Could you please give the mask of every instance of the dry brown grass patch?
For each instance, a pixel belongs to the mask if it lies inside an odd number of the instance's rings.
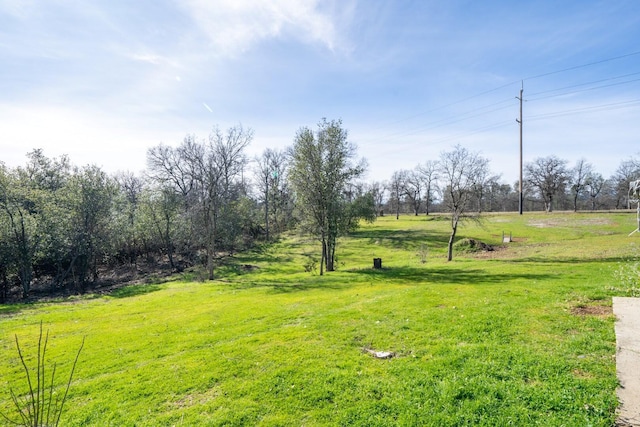
[[[613,311],[612,306],[600,305],[579,305],[571,309],[571,314],[578,316],[589,316],[606,317],[612,315]]]

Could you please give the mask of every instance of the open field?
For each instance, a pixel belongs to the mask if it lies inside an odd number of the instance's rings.
[[[66,376],[82,338],[87,336],[60,425],[69,426],[361,425],[498,426],[613,426],[616,407],[615,337],[611,301],[613,295],[627,296],[614,275],[623,263],[638,254],[640,235],[626,236],[637,226],[634,213],[539,213],[486,215],[481,223],[466,223],[459,231],[458,238],[471,238],[496,246],[492,252],[455,253],[453,262],[445,262],[449,223],[442,217],[384,217],[339,242],[337,252],[338,271],[321,276],[304,271],[311,257],[318,257],[319,244],[293,236],[254,252],[236,256],[218,269],[218,280],[204,283],[190,280],[197,274],[185,274],[170,282],[127,287],[107,296],[84,296],[72,300],[26,305],[0,306],[0,409],[11,414],[8,383],[19,393],[25,390],[14,340],[16,333],[32,365],[40,321],[50,332],[48,355],[57,362],[60,379]],[[373,357],[366,349],[394,352],[395,357],[383,360]],[[373,257],[382,257],[383,270],[372,270]],[[502,246],[502,232],[511,233],[514,241]]]

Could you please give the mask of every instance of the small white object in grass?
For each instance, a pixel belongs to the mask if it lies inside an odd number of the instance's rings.
[[[389,359],[395,356],[395,353],[390,351],[378,351],[371,349],[367,348],[365,348],[362,350],[368,353],[374,357],[380,359]]]

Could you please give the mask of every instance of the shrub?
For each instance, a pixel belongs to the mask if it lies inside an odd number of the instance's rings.
[[[15,337],[17,352],[24,371],[28,390],[25,396],[19,397],[10,386],[9,390],[13,404],[19,418],[15,420],[0,411],[0,416],[13,425],[35,427],[58,426],[80,353],[84,345],[84,337],[74,360],[71,371],[62,396],[56,396],[55,385],[56,363],[51,368],[50,381],[46,378],[48,363],[45,359],[49,335],[47,330],[43,343],[43,331],[41,322],[37,351],[37,359],[34,378],[27,365],[21,349],[17,335]]]
[[[614,274],[615,278],[619,281],[620,286],[614,288],[614,290],[621,291],[630,297],[640,297],[640,256],[636,256],[634,259],[630,260],[626,263],[620,265]]]
[[[454,250],[461,252],[469,252],[471,253],[483,251],[492,251],[493,247],[481,241],[469,238],[465,238],[460,240],[454,244]]]

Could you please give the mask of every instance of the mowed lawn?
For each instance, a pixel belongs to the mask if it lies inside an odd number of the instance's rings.
[[[626,294],[614,276],[619,267],[638,255],[640,234],[628,235],[636,226],[635,213],[487,214],[480,223],[465,222],[457,238],[472,238],[496,247],[492,252],[455,253],[453,262],[445,262],[449,225],[445,217],[384,217],[338,242],[336,271],[322,276],[304,270],[320,254],[317,242],[292,235],[249,254],[236,255],[217,270],[218,281],[202,282],[191,280],[198,274],[185,274],[170,282],[133,286],[107,296],[95,295],[48,303],[0,306],[0,410],[12,416],[9,384],[19,395],[26,390],[13,336],[17,334],[29,365],[33,367],[40,321],[49,332],[48,359],[57,362],[57,383],[64,383],[82,338],[86,338],[60,425],[67,426],[297,426],[350,425],[373,426],[612,426],[615,421],[616,401],[615,338],[610,296]],[[377,359],[368,350],[394,352],[392,359]],[[373,258],[382,258],[383,270],[372,270]],[[502,244],[502,232],[513,237],[512,243]]]

